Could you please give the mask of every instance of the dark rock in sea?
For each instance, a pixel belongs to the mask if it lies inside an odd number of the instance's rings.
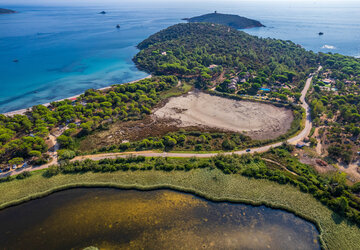
[[[9,14],[16,13],[16,11],[12,11],[14,10],[0,8],[0,14]]]
[[[106,12],[104,11],[102,11],[98,14],[106,14]]]
[[[266,27],[258,21],[239,16],[238,15],[222,14],[218,13],[215,11],[214,13],[206,14],[204,15],[191,18],[187,18],[181,19],[187,21],[191,23],[198,22],[214,23],[224,25],[226,25],[236,29],[244,29],[258,27]]]
[[[117,29],[120,29],[120,25],[118,23],[116,26]]]
[[[321,36],[322,35],[324,35],[324,33],[322,32],[317,33]]]

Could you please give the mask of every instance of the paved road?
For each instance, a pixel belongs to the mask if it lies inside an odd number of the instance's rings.
[[[191,157],[206,158],[213,157],[219,154],[215,153],[206,153],[202,154],[190,153],[173,153],[163,152],[143,151],[141,152],[113,153],[109,153],[92,155],[81,156],[75,157],[72,161],[89,159],[94,160],[99,160],[109,158],[109,159],[123,157],[123,158],[131,156],[160,157],[168,157],[191,158]],[[308,78],[305,85],[300,97],[301,105],[306,111],[306,121],[304,129],[297,135],[287,140],[287,142],[294,145],[301,141],[309,135],[312,127],[310,111],[310,108],[305,99],[307,93],[311,85],[312,80],[313,76],[319,72],[322,67],[320,66],[317,71]],[[5,177],[11,175],[15,175],[20,173],[26,170],[31,171],[43,169],[48,168],[50,165],[57,164],[57,158],[50,163],[39,167],[34,167],[25,169],[21,169],[4,174],[0,175],[0,178]],[[284,143],[282,142],[272,144],[256,148],[251,149],[250,153],[254,153],[256,152],[260,153],[265,152],[271,149],[282,145]],[[223,153],[226,155],[234,154],[241,155],[248,153],[245,149],[240,151],[230,152]]]
[[[304,129],[296,136],[292,138],[291,138],[287,141],[292,144],[295,144],[299,142],[309,135],[312,127],[310,108],[310,107],[306,101],[306,99],[305,101],[306,95],[311,85],[312,80],[314,75],[318,73],[322,68],[322,66],[319,66],[318,70],[307,79],[306,83],[302,92],[301,91],[301,95],[300,100],[302,104],[300,105],[305,109],[306,113],[306,120]]]

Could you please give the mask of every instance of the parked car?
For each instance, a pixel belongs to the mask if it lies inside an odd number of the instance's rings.
[[[250,149],[246,149],[246,152],[250,152],[252,150]]]
[[[6,172],[10,171],[10,167],[6,167],[4,170],[4,172]]]

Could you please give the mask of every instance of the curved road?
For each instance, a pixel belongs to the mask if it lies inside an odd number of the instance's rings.
[[[171,153],[163,152],[143,151],[141,152],[112,153],[99,154],[93,155],[88,155],[75,157],[72,161],[88,159],[95,160],[99,160],[108,158],[112,159],[113,158],[123,157],[124,158],[132,155],[134,156],[157,157],[168,157],[191,158],[189,157],[207,158],[216,156],[219,153],[205,153],[201,154],[191,153]],[[307,93],[309,89],[314,75],[318,73],[321,70],[322,66],[319,66],[318,70],[315,73],[311,74],[307,80],[303,90],[302,90],[300,99],[301,105],[306,111],[306,120],[304,129],[297,135],[285,141],[294,145],[301,141],[309,135],[312,127],[310,111],[310,108],[305,99]],[[33,171],[47,168],[51,165],[57,164],[57,158],[51,162],[45,165],[38,167],[34,167],[26,169],[19,169],[15,171],[0,175],[0,178],[5,177],[11,175],[15,175],[20,173],[26,170],[29,171]],[[281,146],[285,142],[280,142],[252,149],[251,150],[251,154],[256,152],[260,153],[265,152],[275,147]],[[229,152],[223,154],[228,155],[235,154],[240,155],[248,153],[245,149],[241,151]]]

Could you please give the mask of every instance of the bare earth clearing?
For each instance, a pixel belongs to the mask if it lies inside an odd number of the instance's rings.
[[[272,105],[255,102],[233,100],[216,96],[209,95],[202,92],[190,92],[188,95],[172,98],[161,108],[154,112],[155,118],[170,118],[175,119],[174,125],[181,127],[198,126],[203,126],[210,127],[237,132],[244,132],[253,139],[273,139],[287,132],[290,128],[293,118],[292,111],[285,108],[276,107]]]

